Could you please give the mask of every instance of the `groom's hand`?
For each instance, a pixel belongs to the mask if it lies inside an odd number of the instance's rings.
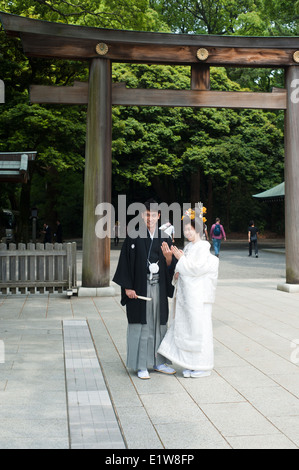
[[[135,291],[136,290],[129,289],[125,289],[125,292],[128,298],[129,297],[131,299],[137,299],[138,297]]]
[[[162,252],[166,260],[167,266],[171,266],[170,265],[172,261],[172,251],[171,251],[169,246],[167,242],[163,242],[161,246]]]
[[[179,260],[183,255],[184,257],[184,252],[176,247],[177,246],[173,246],[172,245],[171,250],[176,259]]]

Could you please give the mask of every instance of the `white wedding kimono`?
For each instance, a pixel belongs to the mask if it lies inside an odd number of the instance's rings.
[[[212,305],[215,300],[215,295],[218,276],[219,259],[210,253],[210,244],[206,241],[201,240],[195,243],[189,243],[184,250],[184,254],[177,263],[175,271],[179,273],[174,301],[174,318],[159,348],[158,352],[174,363],[187,369],[207,371],[213,369],[214,365],[213,333],[212,322]]]

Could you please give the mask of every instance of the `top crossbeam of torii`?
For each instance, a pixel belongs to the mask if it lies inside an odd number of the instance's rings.
[[[25,54],[34,57],[87,60],[99,57],[106,58],[116,62],[155,63],[188,65],[200,63],[216,66],[284,67],[299,64],[299,37],[250,37],[197,35],[116,30],[77,26],[31,19],[0,12],[0,19],[7,34],[17,36],[21,38]]]

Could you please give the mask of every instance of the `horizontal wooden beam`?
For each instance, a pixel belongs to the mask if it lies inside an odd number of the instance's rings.
[[[28,175],[27,174],[23,174],[18,176],[17,174],[15,175],[11,175],[1,174],[0,172],[0,183],[27,183],[28,179]]]
[[[192,90],[167,90],[145,89],[130,89],[115,83],[112,88],[112,105],[133,106],[155,106],[178,107],[197,107],[230,108],[267,109],[286,109],[287,105],[287,99],[286,90],[279,90],[279,92],[269,93],[239,92],[206,91]],[[57,87],[39,86],[35,85],[31,87],[30,96],[30,102],[35,103],[62,104],[71,104],[88,105],[88,83],[75,83],[74,87]]]
[[[215,47],[213,48],[207,48],[209,55],[205,62],[206,64],[218,66],[267,67],[283,67],[292,65],[296,65],[293,56],[295,50],[289,49],[268,49],[262,50],[259,48],[235,48]]]
[[[117,88],[113,90],[112,99],[112,104],[116,105],[131,106],[129,105],[146,106],[188,107],[226,108],[270,109],[286,109],[286,94],[280,93],[228,92],[214,91],[180,90],[157,90],[125,89],[125,91]]]
[[[268,48],[273,49],[285,49],[292,48],[299,49],[299,37],[294,36],[276,37],[262,37],[205,35],[164,33],[154,32],[142,32],[79,26],[33,19],[9,14],[4,12],[0,12],[0,20],[6,32],[11,35],[20,36],[21,34],[32,33],[36,35],[44,36],[45,43],[48,37],[55,36],[63,42],[67,38],[85,40],[85,39],[111,43],[127,43],[127,45],[143,44],[149,47],[157,45],[189,46],[200,47],[222,47],[235,48],[235,47],[264,49]]]
[[[261,48],[215,47],[206,47],[204,42],[196,46],[185,45],[187,46],[160,44],[158,45],[152,44],[150,48],[147,44],[128,44],[124,42],[114,43],[106,42],[107,51],[103,57],[116,62],[137,63],[148,63],[177,64],[186,65],[202,63],[214,66],[271,67],[284,67],[296,64],[292,56],[297,49],[268,49],[262,50]],[[25,54],[32,57],[37,57],[86,60],[95,58],[99,56],[96,50],[99,41],[90,39],[64,38],[53,36],[45,36],[33,34],[22,33],[21,36]],[[197,57],[197,51],[201,48],[206,49],[208,56],[206,60],[202,61]]]
[[[24,50],[28,56],[65,59],[88,60],[99,56],[96,47],[100,42],[106,45],[102,56],[113,61],[121,62],[179,64],[187,64],[205,63],[216,66],[284,67],[297,64],[293,58],[293,53],[299,50],[299,37],[247,37],[179,34],[143,32],[104,29],[70,25],[30,19],[0,12],[0,19],[7,33],[21,38]],[[208,57],[203,61],[196,56],[199,49],[207,49]]]
[[[22,152],[0,152],[0,162],[11,161],[15,161],[20,162],[22,158],[22,155],[26,155],[28,157],[28,161],[34,161],[37,155],[37,152],[35,151],[24,151]]]
[[[88,82],[74,82],[74,86],[70,87],[45,86],[35,85],[31,85],[30,90],[30,102],[34,104],[42,103],[45,104],[65,104],[88,105]]]

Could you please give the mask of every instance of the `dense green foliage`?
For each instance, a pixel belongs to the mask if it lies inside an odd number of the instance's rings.
[[[283,133],[284,113],[253,110],[246,110],[143,107],[114,107],[113,112],[113,201],[117,200],[117,194],[126,194],[128,202],[152,196],[167,202],[194,202],[200,199],[208,208],[209,223],[219,214],[228,230],[241,231],[246,229],[249,218],[255,217],[267,229],[281,229],[281,213],[277,224],[273,224],[273,208],[256,202],[251,195],[283,181],[284,153]],[[26,58],[22,51],[21,42],[0,31],[1,49],[0,77],[6,84],[6,103],[0,107],[0,152],[37,150],[38,156],[31,168],[31,178],[28,185],[0,184],[0,206],[9,207],[20,212],[19,239],[29,239],[30,207],[38,206],[41,224],[47,217],[52,224],[60,217],[67,236],[81,236],[82,226],[84,161],[86,126],[86,110],[84,106],[53,106],[29,105],[29,89],[31,84],[72,85],[75,80],[88,81],[88,63]],[[0,0],[0,10],[28,17],[72,24],[122,29],[184,33],[238,35],[298,35],[299,2],[271,0],[127,0],[58,0]],[[128,87],[186,89],[190,88],[190,67],[183,67],[113,64],[113,81],[125,81]],[[211,89],[216,90],[235,90],[271,91],[272,86],[283,87],[284,75],[282,70],[211,68]]]

